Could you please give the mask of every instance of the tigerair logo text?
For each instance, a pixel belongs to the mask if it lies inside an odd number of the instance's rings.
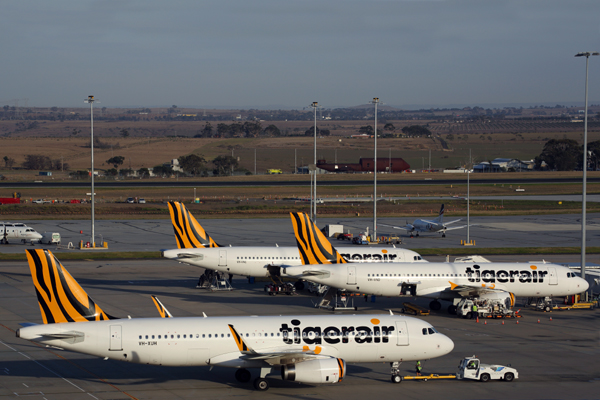
[[[280,330],[283,336],[284,343],[289,344],[299,344],[304,343],[308,345],[320,345],[324,342],[328,344],[349,343],[349,336],[353,336],[356,343],[388,343],[390,337],[395,329],[395,326],[380,326],[380,320],[374,318],[370,320],[372,326],[341,326],[343,327],[329,326],[325,327],[315,326],[302,327],[300,320],[295,319],[291,321],[291,327],[287,324],[282,324]]]
[[[521,283],[543,283],[545,277],[548,273],[548,271],[538,271],[537,266],[533,265],[530,266],[530,270],[512,270],[508,271],[504,270],[481,270],[480,265],[473,265],[473,267],[467,267],[465,271],[468,277],[469,282],[500,283],[514,283],[517,279]]]
[[[357,253],[355,254],[345,253],[340,255],[347,261],[356,260],[361,260],[366,261],[370,260],[375,261],[393,261],[399,256],[396,254],[376,254],[378,253],[370,254],[361,254]]]

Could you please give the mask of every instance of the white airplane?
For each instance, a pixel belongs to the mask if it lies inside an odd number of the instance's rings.
[[[208,234],[182,203],[170,202],[169,207],[178,249],[162,250],[162,256],[171,259],[188,264],[231,274],[258,277],[273,275],[279,275],[280,265],[301,265],[297,246],[249,246],[227,247],[219,246]],[[373,248],[360,247],[340,247],[341,256],[346,260],[356,262],[427,262],[415,251],[390,246]]]
[[[23,223],[0,222],[0,243],[9,244],[9,239],[16,239],[21,241],[22,243],[39,241],[43,236],[37,232]]]
[[[417,219],[411,224],[407,222],[407,225],[403,227],[381,224],[380,225],[394,228],[395,229],[403,229],[409,231],[411,239],[416,231],[417,238],[419,236],[419,232],[437,232],[442,234],[442,238],[446,236],[446,231],[465,228],[467,225],[452,227],[447,226],[461,220],[459,219],[445,223],[443,222],[444,208],[444,204],[442,204],[438,217],[431,220],[421,219]]]
[[[282,379],[302,383],[338,383],[346,374],[346,363],[365,362],[392,362],[392,381],[398,383],[402,380],[398,368],[400,362],[430,359],[448,354],[454,347],[452,340],[439,332],[429,323],[415,318],[395,315],[316,315],[248,316],[116,319],[103,311],[87,294],[49,250],[27,250],[28,260],[44,324],[28,324],[16,331],[16,336],[31,341],[80,353],[132,363],[171,366],[219,366],[237,368],[235,376],[238,381],[247,382],[252,378],[248,368],[260,369],[260,373],[254,381],[256,390],[268,390],[269,382],[264,378],[274,369],[280,370]]]
[[[434,299],[430,304],[430,308],[434,310],[441,309],[440,299],[454,302],[447,310],[453,315],[456,311],[456,304],[464,297],[477,297],[482,300],[488,299],[492,300],[501,299],[509,301],[508,307],[513,306],[515,296],[543,298],[544,297],[573,295],[586,291],[589,285],[568,268],[556,264],[546,263],[461,263],[431,262],[421,265],[402,263],[386,263],[369,265],[350,263],[343,259],[335,249],[304,213],[291,213],[292,219],[303,266],[282,267],[282,276],[299,278],[336,288],[356,292],[386,296],[414,295]]]

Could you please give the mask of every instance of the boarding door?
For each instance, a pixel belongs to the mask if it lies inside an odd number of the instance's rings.
[[[122,329],[121,325],[111,325],[110,328],[110,346],[109,350],[112,351],[118,351],[122,350],[122,340],[121,329]]]
[[[549,284],[552,285],[557,285],[558,283],[556,269],[552,267],[549,267],[548,270],[549,280]]]
[[[348,266],[348,279],[347,284],[350,285],[355,285],[356,283],[356,267],[354,266]]]
[[[219,253],[219,266],[227,266],[227,261],[226,250],[220,250]]]
[[[409,339],[406,321],[396,321],[396,325],[397,345],[400,346],[405,346],[409,345]]]

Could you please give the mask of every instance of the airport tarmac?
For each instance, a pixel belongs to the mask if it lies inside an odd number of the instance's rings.
[[[389,364],[351,364],[344,382],[333,385],[306,385],[283,381],[275,370],[270,380],[271,388],[266,392],[256,392],[250,384],[237,383],[232,369],[199,367],[166,367],[131,364],[41,347],[16,337],[14,332],[22,322],[41,323],[41,315],[27,264],[23,262],[0,262],[0,382],[0,397],[42,399],[181,399],[244,397],[266,399],[296,398],[327,399],[393,398],[414,399],[433,398],[456,399],[587,399],[600,398],[600,310],[542,313],[517,305],[523,315],[518,325],[514,319],[481,321],[459,319],[440,311],[423,318],[454,340],[455,348],[449,356],[423,362],[424,373],[454,373],[460,359],[475,354],[485,363],[512,364],[521,377],[513,382],[493,381],[484,384],[476,381],[405,381],[397,385],[390,382]],[[159,316],[149,295],[156,294],[175,317],[209,315],[254,315],[331,314],[326,310],[316,309],[311,305],[316,298],[305,293],[295,296],[269,296],[263,291],[264,282],[249,283],[245,278],[234,277],[234,291],[208,292],[194,287],[201,269],[166,260],[100,261],[63,261],[67,269],[106,312],[119,317],[154,317]],[[360,297],[354,301],[359,310],[351,313],[399,313],[405,300],[427,305],[428,300],[408,298],[376,298],[374,302]],[[400,366],[403,375],[414,375],[414,363],[405,363]]]
[[[413,238],[404,230],[387,227],[382,225],[403,226],[417,218],[378,218],[378,236],[399,235],[402,239],[402,246],[408,249],[462,247],[466,253],[476,254],[478,247],[577,247],[581,245],[581,214],[562,214],[556,215],[507,216],[497,217],[470,217],[469,239],[475,241],[475,246],[463,247],[460,242],[467,239],[467,228],[449,231],[443,239],[439,233],[423,233]],[[295,246],[296,242],[289,217],[278,218],[228,219],[212,219],[198,220],[218,244],[226,246],[270,245]],[[176,243],[170,219],[152,220],[99,220],[95,221],[96,243],[106,241],[110,251],[153,251],[175,247]],[[63,246],[70,242],[77,248],[80,241],[90,242],[91,224],[89,220],[32,220],[23,222],[40,232],[60,232]],[[345,232],[351,231],[355,235],[373,227],[373,218],[317,218],[318,227],[323,227],[327,224],[342,224]],[[600,213],[587,213],[586,246],[597,246],[600,242]],[[8,245],[0,245],[0,252],[11,253],[22,252],[26,246],[13,242]],[[334,246],[349,245],[349,242],[333,240]],[[466,218],[462,218],[456,225],[467,224]],[[457,219],[448,214],[445,221]]]

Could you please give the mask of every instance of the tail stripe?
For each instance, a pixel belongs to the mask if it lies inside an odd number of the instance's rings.
[[[177,242],[179,248],[194,248],[215,247],[219,247],[217,243],[211,238],[188,210],[185,207],[182,203],[176,202],[169,202],[169,208]]]
[[[291,213],[292,222],[293,224],[300,255],[304,264],[319,264],[342,263],[346,263],[346,261],[336,250],[316,226],[308,217],[305,213]]]
[[[50,323],[73,322],[115,319],[101,310],[53,255],[50,251],[38,249],[40,250],[27,250],[28,259],[44,323]]]

